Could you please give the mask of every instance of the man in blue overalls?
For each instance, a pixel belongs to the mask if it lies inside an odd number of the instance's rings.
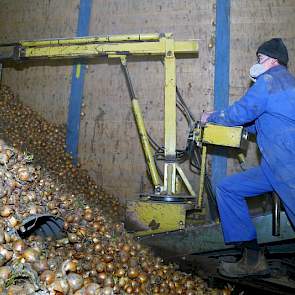
[[[205,114],[203,121],[229,126],[246,125],[249,131],[257,134],[257,143],[262,156],[261,165],[243,172],[226,177],[216,186],[216,194],[225,243],[242,245],[243,251],[242,259],[234,263],[222,262],[219,269],[221,274],[231,277],[240,277],[252,275],[263,275],[269,272],[267,262],[257,243],[256,230],[252,223],[245,198],[259,195],[268,192],[275,191],[279,196],[283,204],[288,217],[292,224],[295,225],[295,77],[290,74],[287,69],[288,59],[288,50],[280,38],[274,38],[262,44],[256,52],[257,62],[250,70],[250,76],[255,82],[242,98],[224,110]]]

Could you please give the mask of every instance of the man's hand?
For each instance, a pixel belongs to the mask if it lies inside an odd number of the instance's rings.
[[[200,123],[201,121],[201,125],[205,125],[207,123],[208,119],[213,112],[214,114],[214,111],[209,111],[211,112],[203,112],[201,118]]]

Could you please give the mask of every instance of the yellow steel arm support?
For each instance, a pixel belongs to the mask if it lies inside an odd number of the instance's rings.
[[[62,45],[79,44],[102,43],[120,42],[133,41],[156,41],[160,39],[160,34],[156,33],[151,33],[147,34],[127,34],[119,35],[97,36],[92,36],[82,37],[68,38],[52,39],[48,39],[32,41],[28,41],[24,40],[19,42],[20,45],[26,47],[36,47],[43,46]]]
[[[114,54],[120,55],[124,54],[131,55],[165,55],[165,44],[166,39],[164,40],[161,39],[159,42],[129,43],[100,44],[68,45],[51,46],[37,47],[20,47],[19,57],[28,58],[72,58],[79,57],[100,56]],[[174,47],[174,51],[176,54],[183,53],[197,53],[197,43],[194,41],[175,41]]]
[[[152,180],[153,184],[155,188],[160,187],[161,183],[161,180],[158,173],[151,149],[144,122],[141,110],[137,99],[133,99],[132,102],[132,108],[135,118],[141,142],[144,152],[146,160]]]
[[[168,194],[175,194],[176,190],[176,62],[174,52],[174,41],[175,40],[171,39],[166,40],[165,56],[164,60],[165,66],[165,158],[166,160],[164,172],[164,190],[166,190]]]
[[[0,44],[0,48],[8,47],[13,50],[8,54],[0,56],[0,60],[4,60],[41,59],[88,58],[102,56],[106,56],[110,58],[122,58],[130,55],[141,56],[146,56],[150,55],[164,57],[165,77],[165,159],[163,187],[160,188],[161,192],[166,192],[170,195],[176,195],[176,181],[180,178],[185,185],[190,194],[194,193],[185,176],[181,169],[176,164],[176,56],[178,54],[192,54],[196,55],[198,52],[198,44],[195,40],[181,41],[175,41],[171,33],[159,34],[149,34],[114,35],[101,37],[97,36],[44,40],[22,41],[12,44]],[[160,178],[157,172],[152,156],[145,130],[139,106],[135,100],[133,103],[133,110],[136,115],[136,119],[139,123],[138,125],[144,151],[149,169],[151,173],[153,183],[156,187],[160,185]]]

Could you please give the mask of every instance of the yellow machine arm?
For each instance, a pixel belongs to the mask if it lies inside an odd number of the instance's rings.
[[[176,58],[177,54],[186,54],[196,58],[198,51],[198,44],[195,40],[181,41],[176,41],[171,33],[159,34],[149,34],[115,35],[101,37],[97,36],[74,38],[22,41],[16,43],[0,44],[0,66],[7,61],[20,61],[38,59],[95,58],[101,56],[119,59],[128,85],[134,116],[149,172],[154,188],[154,192],[147,195],[140,199],[128,204],[128,210],[134,218],[142,227],[141,235],[177,230],[185,227],[187,212],[196,209],[200,211],[203,207],[203,192],[206,173],[205,169],[206,165],[207,144],[239,147],[242,136],[242,127],[225,127],[214,125],[208,125],[203,128],[197,126],[194,131],[192,140],[196,142],[202,150],[199,192],[197,196],[183,171],[177,162],[176,155]],[[162,180],[159,175],[152,150],[146,130],[138,99],[134,92],[127,66],[127,57],[132,56],[151,56],[149,55],[163,57],[165,78],[164,90],[164,133],[165,147],[164,176]]]
[[[165,130],[165,151],[164,176],[162,180],[159,175],[154,160],[153,155],[147,135],[138,101],[136,97],[132,97],[132,106],[147,164],[152,180],[154,188],[154,193],[160,195],[168,195],[173,198],[181,193],[177,190],[179,182],[183,183],[189,195],[193,199],[196,195],[182,170],[176,162],[176,56],[179,54],[189,54],[195,57],[198,52],[198,46],[197,42],[193,40],[183,41],[175,41],[171,33],[158,34],[157,32],[151,34],[112,35],[101,37],[97,36],[74,38],[22,41],[16,43],[0,44],[0,63],[10,60],[17,61],[21,61],[31,59],[53,59],[76,58],[94,58],[100,56],[105,56],[109,58],[119,58],[126,74],[127,64],[125,59],[129,56],[158,56],[164,59],[165,81],[165,120],[164,124]],[[131,79],[127,79],[130,88]]]

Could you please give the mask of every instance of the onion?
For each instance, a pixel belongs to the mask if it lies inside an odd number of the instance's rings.
[[[138,277],[139,273],[137,269],[133,268],[131,268],[129,269],[127,274],[130,279],[134,279]]]
[[[78,236],[76,234],[72,233],[68,233],[68,238],[71,243],[74,243],[78,242]]]
[[[0,246],[0,254],[5,257],[7,263],[13,256],[13,251],[10,251],[5,248],[1,245]]]
[[[112,262],[114,258],[112,257],[114,256],[109,255],[104,255],[103,257],[103,261],[107,263],[111,262],[111,260]]]
[[[2,207],[0,211],[0,215],[3,217],[7,217],[11,215],[13,211],[11,207],[7,205],[6,205]]]
[[[0,254],[0,267],[2,267],[6,262],[7,261],[4,255]]]
[[[18,178],[22,181],[28,181],[30,179],[30,175],[29,171],[25,168],[20,168],[18,171]]]
[[[18,225],[19,221],[13,216],[10,216],[9,218],[9,222],[12,227],[14,228]]]
[[[107,275],[104,281],[104,287],[113,287],[115,282],[114,281],[113,277],[111,275]]]
[[[117,277],[121,277],[120,278],[124,276],[125,274],[125,269],[121,267],[122,268],[117,269],[115,273],[116,278]]]
[[[92,278],[88,276],[89,277],[84,277],[84,285],[86,288],[89,284],[93,283],[94,279],[93,281],[93,278]],[[89,275],[88,271],[87,274],[84,275]]]
[[[10,243],[11,239],[11,236],[6,232],[4,232],[5,241],[6,243]]]
[[[5,280],[3,281],[7,281],[7,280],[9,277],[12,271],[11,267],[9,266],[3,266],[1,267],[0,268],[0,279]]]
[[[27,262],[32,263],[36,262],[39,258],[39,254],[35,249],[31,248],[27,248],[23,253],[22,256],[26,261]]]
[[[12,246],[14,251],[19,252],[23,252],[27,247],[24,241],[19,239],[20,240],[17,240],[13,242],[13,246]]]
[[[127,286],[127,288],[125,290],[127,294],[132,294],[133,293],[133,289],[132,286]]]
[[[99,252],[98,253],[102,251],[103,247],[102,244],[98,243],[96,243],[94,247],[95,252]]]
[[[85,295],[85,288],[83,288],[79,290],[74,293],[74,295]],[[101,295],[100,292],[99,295]]]
[[[89,222],[93,220],[93,216],[92,213],[87,213],[84,215],[84,219]]]
[[[23,292],[23,290],[24,292],[23,287],[15,285],[13,285],[9,287],[7,291],[7,295],[17,295],[24,294]]]
[[[47,260],[48,259],[43,258],[33,263],[33,265],[32,265],[34,270],[38,272],[36,273],[40,273],[39,274],[43,272],[49,268],[49,266]]]
[[[56,276],[55,272],[48,270],[47,270],[43,272],[40,277],[41,281],[42,281],[48,285],[52,284],[55,280]]]
[[[103,283],[105,280],[107,276],[105,272],[99,272],[97,277],[98,283]]]
[[[83,283],[83,279],[81,275],[74,273],[70,273],[67,275],[67,279],[69,286],[72,290],[72,291],[76,291],[82,288],[84,281]]]
[[[26,282],[23,288],[23,291],[24,289],[26,293],[24,294],[35,294],[36,289],[33,284],[32,284],[28,282]]]
[[[141,284],[143,284],[147,282],[148,281],[148,277],[145,273],[141,273],[138,275],[138,279]]]
[[[5,235],[4,231],[1,229],[0,230],[0,244],[4,244],[6,242]]]
[[[106,287],[102,289],[100,294],[103,295],[113,295],[113,288],[109,287]]]
[[[67,294],[69,290],[69,285],[67,281],[68,280],[62,279],[58,279],[54,281],[50,286],[50,290],[59,292],[63,294]]]
[[[94,283],[90,283],[85,289],[85,295],[95,295],[99,294],[100,286],[98,284]]]
[[[104,272],[106,269],[106,263],[102,262],[98,262],[96,265],[96,271],[100,273],[100,272]]]
[[[77,262],[72,260],[71,260],[67,259],[69,260],[64,261],[61,267],[63,275],[66,275],[68,271],[69,272],[76,272],[77,268]]]

